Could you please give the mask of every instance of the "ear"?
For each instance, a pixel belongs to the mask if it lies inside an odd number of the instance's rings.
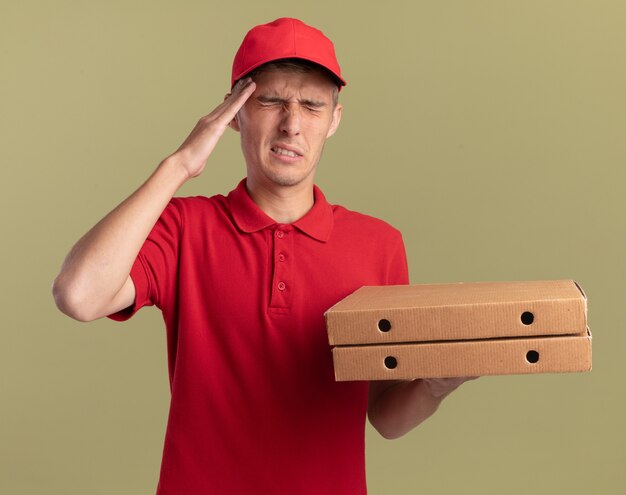
[[[240,129],[238,119],[238,114],[236,114],[234,118],[229,122],[228,126],[237,132],[240,132]],[[227,93],[224,98],[224,101],[231,96],[231,93]]]
[[[339,103],[334,107],[331,125],[327,134],[326,138],[330,138],[336,131],[338,127],[341,120],[343,106]]]

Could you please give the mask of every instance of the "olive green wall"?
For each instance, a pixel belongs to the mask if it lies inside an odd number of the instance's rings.
[[[341,129],[328,143],[317,178],[330,201],[386,219],[404,232],[413,283],[574,278],[588,291],[595,371],[586,374],[486,377],[468,384],[449,398],[434,417],[399,441],[384,441],[368,430],[368,482],[371,494],[558,494],[621,493],[626,490],[625,361],[624,303],[626,296],[625,174],[626,142],[626,3],[619,1],[383,1],[372,6],[360,1],[268,2],[181,1],[3,1],[0,6],[0,109],[2,314],[0,356],[0,492],[10,494],[151,494],[156,487],[168,404],[168,392],[164,332],[159,312],[148,308],[124,325],[103,320],[84,325],[57,312],[49,288],[67,251],[79,236],[142,182],[162,158],[176,149],[200,116],[211,110],[227,92],[231,59],[249,26],[292,15],[321,28],[334,40],[349,86],[340,94],[345,108]],[[227,193],[245,173],[236,133],[227,134],[203,175],[180,190],[180,195]]]

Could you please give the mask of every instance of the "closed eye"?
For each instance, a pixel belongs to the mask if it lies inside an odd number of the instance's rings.
[[[325,107],[326,105],[324,102],[311,100],[302,100],[301,99],[300,104],[306,107],[307,109],[312,110],[318,111]]]
[[[256,98],[259,103],[263,106],[267,107],[279,105],[281,106],[285,106],[289,105],[289,101],[285,99],[275,96],[260,95]],[[299,104],[309,110],[315,112],[319,111],[325,107],[326,103],[322,101],[313,100],[307,99],[299,100],[298,101]]]
[[[282,99],[277,97],[265,96],[260,96],[256,98],[258,99],[257,100],[261,105],[265,106],[282,105],[286,103],[286,101]]]

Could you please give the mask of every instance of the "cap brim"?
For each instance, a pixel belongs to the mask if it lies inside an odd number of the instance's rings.
[[[233,75],[231,82],[231,90],[238,80],[244,77],[251,72],[261,66],[268,63],[283,60],[298,59],[314,63],[331,76],[340,88],[347,85],[347,82],[339,75],[318,61],[308,58],[293,56],[288,56],[290,57],[276,58],[271,57],[261,60],[241,71],[237,75]]]

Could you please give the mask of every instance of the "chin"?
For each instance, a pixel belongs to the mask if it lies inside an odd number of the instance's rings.
[[[283,171],[277,171],[275,172],[271,171],[266,174],[266,178],[273,184],[283,187],[292,187],[300,184],[310,179],[312,183],[313,175],[313,171],[306,173],[296,173],[295,171],[291,171],[295,173],[286,173]]]
[[[270,181],[274,184],[283,187],[290,187],[295,186],[303,182],[307,178],[281,175],[279,176],[274,176],[270,177]]]

